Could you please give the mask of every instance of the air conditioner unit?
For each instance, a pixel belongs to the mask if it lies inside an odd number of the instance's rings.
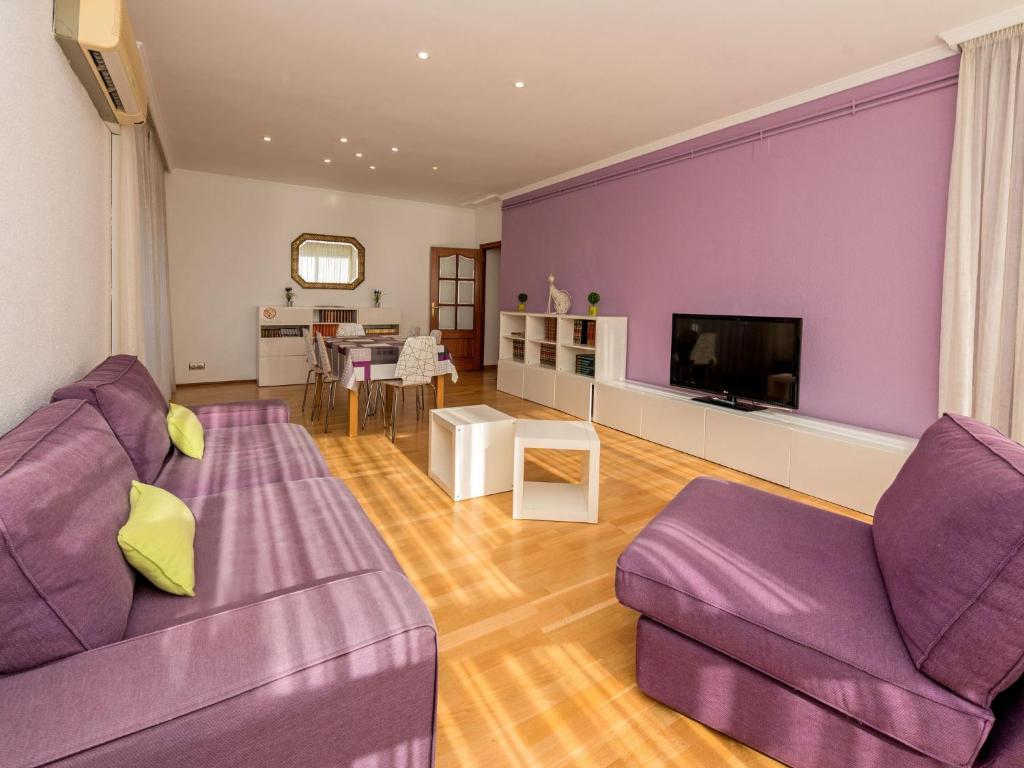
[[[103,120],[126,125],[145,122],[147,110],[147,96],[142,64],[131,24],[122,0],[54,0],[53,30],[55,36],[75,72],[84,85]]]

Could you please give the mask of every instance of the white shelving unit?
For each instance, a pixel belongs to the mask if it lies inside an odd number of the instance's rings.
[[[871,515],[916,443],[915,439],[804,416],[779,409],[744,412],[698,402],[685,391],[625,380],[627,318],[621,317],[557,316],[531,313],[501,312],[497,389],[600,424]],[[588,352],[592,346],[574,341],[573,328],[576,320],[596,320],[594,377],[575,373],[575,355]],[[554,366],[541,365],[541,350],[554,345]],[[556,329],[553,342],[544,321],[555,317]],[[522,359],[515,359],[514,346],[522,346]]]
[[[538,313],[501,312],[499,330],[500,342],[497,381],[498,390],[557,409],[583,419],[590,420],[594,382],[622,380],[625,374],[627,318],[610,316],[554,315]],[[593,355],[592,374],[577,372],[577,357]],[[590,342],[584,343],[576,339],[574,332],[579,324],[587,324]]]
[[[327,327],[342,322],[359,322],[370,333],[400,333],[401,310],[393,307],[346,307],[325,305],[304,307],[258,306],[258,386],[274,386],[305,383],[307,373],[303,332],[312,333],[316,327]]]

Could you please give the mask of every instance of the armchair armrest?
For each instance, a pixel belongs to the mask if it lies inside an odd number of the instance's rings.
[[[275,423],[286,423],[290,421],[290,411],[288,406],[283,400],[275,399],[259,400],[190,406],[190,408],[197,416],[205,429],[248,426]]]
[[[215,768],[227,766],[351,765],[364,758],[375,765],[432,766],[436,694],[436,631],[428,610],[404,576],[394,572],[368,572],[315,585],[83,653],[0,680],[0,767],[31,768],[42,765],[171,768],[187,764]]]

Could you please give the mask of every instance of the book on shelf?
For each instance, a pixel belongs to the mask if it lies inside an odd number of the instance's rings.
[[[557,336],[557,318],[544,318],[544,341],[555,343]]]
[[[580,375],[593,377],[595,373],[595,356],[592,354],[578,354],[575,359],[575,372]]]
[[[539,364],[544,367],[554,368],[556,364],[556,359],[557,349],[554,345],[546,344],[541,344],[540,349]]]
[[[337,334],[338,324],[337,322],[328,322],[324,323],[315,323],[312,327],[314,336],[318,333],[326,337],[332,337]]]
[[[318,316],[319,323],[331,323],[356,322],[356,310],[352,309],[339,309],[321,309],[317,310]]]
[[[594,346],[596,342],[596,335],[597,325],[595,320],[578,319],[574,320],[573,333],[573,343],[579,345]]]
[[[287,338],[300,337],[303,335],[304,327],[300,326],[292,327],[262,327],[260,330],[261,338]]]
[[[512,343],[512,358],[516,361],[523,362],[525,358],[525,341],[516,339]]]

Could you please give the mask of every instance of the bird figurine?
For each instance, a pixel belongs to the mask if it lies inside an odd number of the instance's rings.
[[[547,313],[566,314],[570,311],[572,301],[568,292],[563,290],[557,289],[555,285],[555,278],[553,274],[549,274],[548,280],[549,285],[547,309]]]

